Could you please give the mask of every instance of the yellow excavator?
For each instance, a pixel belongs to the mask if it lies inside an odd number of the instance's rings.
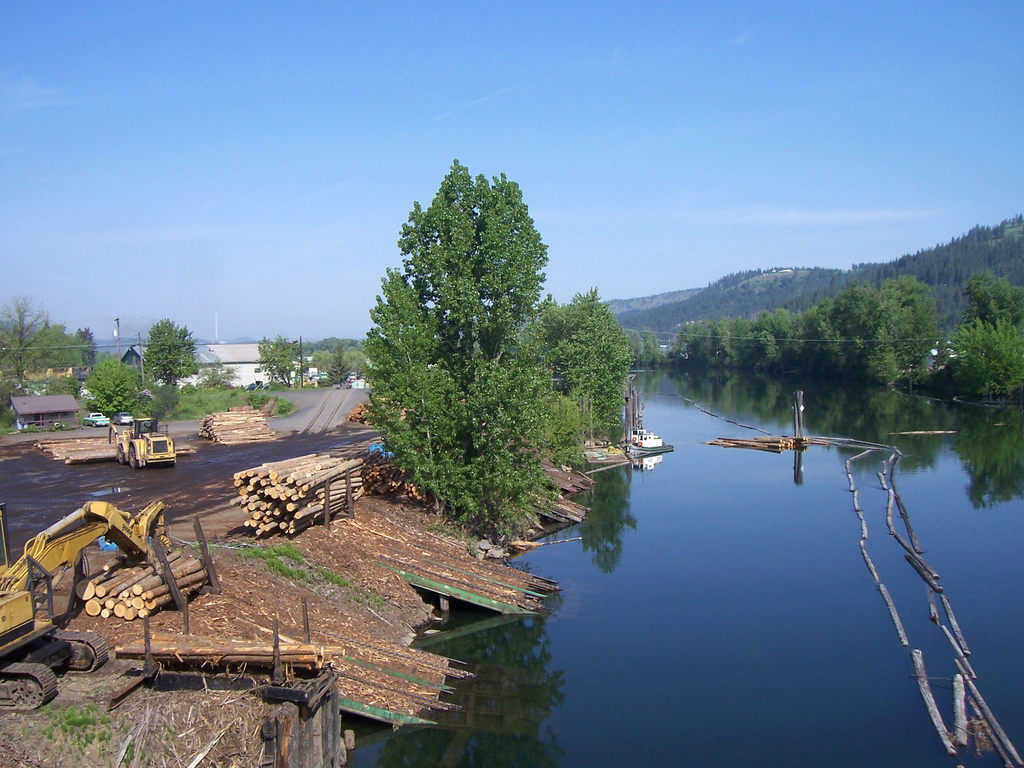
[[[54,585],[68,569],[74,569],[76,582],[71,585],[68,609],[73,605],[78,580],[82,575],[82,551],[101,536],[117,545],[132,560],[143,560],[149,556],[151,537],[160,537],[162,544],[168,545],[163,501],[151,503],[135,516],[125,512],[107,502],[91,501],[27,541],[21,558],[11,563],[7,554],[7,535],[4,505],[0,504],[0,533],[3,561],[0,571],[0,708],[28,710],[41,706],[57,695],[56,671],[93,671],[108,660],[107,642],[94,632],[61,630],[54,621]]]
[[[148,417],[140,417],[134,419],[130,427],[116,432],[116,457],[119,464],[129,464],[134,470],[151,465],[174,465],[176,461],[176,453],[173,440],[166,432],[161,430],[157,419]]]

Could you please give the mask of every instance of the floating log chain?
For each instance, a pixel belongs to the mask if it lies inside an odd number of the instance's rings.
[[[258,536],[269,536],[276,533],[295,534],[323,519],[325,511],[328,519],[339,513],[350,511],[350,505],[364,493],[363,458],[339,458],[328,454],[310,454],[282,461],[266,463],[234,474],[234,482],[238,495],[233,501],[250,515],[243,524]]]
[[[128,566],[122,561],[87,581],[81,582],[77,588],[79,597],[85,601],[86,615],[104,618],[114,617],[130,621],[150,615],[173,603],[170,587],[161,576],[159,567],[147,562]],[[169,551],[167,557],[171,576],[182,595],[196,592],[207,583],[209,576],[203,562],[184,550]]]
[[[211,414],[203,418],[199,432],[200,437],[224,444],[239,444],[275,440],[275,432],[268,426],[265,414],[249,406],[234,407],[225,412]]]

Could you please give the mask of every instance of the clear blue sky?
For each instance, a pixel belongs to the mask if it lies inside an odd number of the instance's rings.
[[[211,338],[217,313],[220,336],[363,336],[384,269],[401,263],[395,240],[414,200],[428,204],[454,158],[488,177],[503,172],[519,183],[549,252],[547,290],[562,302],[594,286],[606,300],[702,286],[733,271],[776,266],[833,266],[889,260],[1024,211],[1024,6],[1023,2],[489,3],[40,2],[0,4],[0,305],[24,294],[71,330],[86,325],[105,338],[116,315],[126,336],[165,316]]]

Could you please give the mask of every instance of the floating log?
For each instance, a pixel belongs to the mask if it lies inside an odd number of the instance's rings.
[[[924,665],[922,652],[918,649],[912,649],[912,658],[916,677],[922,697],[941,742],[949,755],[954,757],[957,753],[957,749],[950,739],[930,687]]]
[[[868,553],[865,540],[861,539],[859,546],[864,560],[876,584],[880,584],[880,578],[873,562]]]
[[[901,643],[905,647],[909,645],[906,633],[894,603],[889,592],[884,584],[878,582],[877,587],[886,604]]]
[[[962,746],[966,746],[967,742],[967,729],[964,680],[962,675],[958,673],[954,675],[952,683],[953,689],[953,700],[954,722],[953,740],[955,744]]]
[[[1015,765],[1022,765],[1021,759],[1016,749],[1008,737],[970,677],[961,659],[957,658],[955,662],[964,676],[964,680],[979,708],[984,718],[999,742],[1001,742],[1006,752]]]
[[[949,600],[945,595],[941,595],[941,600],[946,614],[958,643],[963,652],[964,656],[970,656],[971,652],[965,640],[962,632],[956,618]]]
[[[919,562],[919,561],[909,554],[905,554],[904,557],[932,590],[940,595],[945,590]]]

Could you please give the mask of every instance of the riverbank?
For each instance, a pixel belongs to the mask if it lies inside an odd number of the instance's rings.
[[[266,462],[327,449],[357,453],[377,437],[367,428],[352,424],[317,436],[293,432],[265,445],[223,446],[196,441],[196,454],[182,457],[175,468],[134,472],[116,464],[69,466],[46,458],[26,440],[9,441],[0,450],[5,472],[1,489],[19,542],[91,498],[102,498],[130,512],[153,500],[165,499],[172,538],[184,542],[194,541],[193,522],[200,521],[212,544],[223,593],[198,596],[189,606],[191,636],[266,643],[272,640],[275,622],[282,638],[302,638],[305,633],[303,605],[310,620],[310,637],[316,645],[345,647],[354,660],[339,668],[345,676],[339,687],[354,703],[412,718],[429,717],[431,698],[416,690],[403,692],[409,683],[368,679],[365,665],[401,655],[416,633],[438,620],[442,599],[425,600],[422,584],[441,581],[497,605],[515,605],[520,596],[496,582],[516,583],[518,572],[475,557],[466,541],[446,534],[435,514],[401,496],[366,496],[355,502],[355,517],[335,519],[328,528],[319,524],[292,538],[274,537],[265,542],[256,540],[241,526],[246,514],[228,503],[238,495],[231,481],[234,472]],[[7,753],[10,764],[57,766],[85,758],[109,763],[112,749],[128,740],[151,758],[149,765],[186,765],[202,747],[216,739],[207,759],[220,766],[251,765],[262,745],[253,732],[268,714],[263,702],[249,695],[251,706],[239,710],[241,699],[213,696],[204,701],[184,692],[139,691],[110,715],[104,710],[126,664],[117,660],[98,675],[63,676],[56,699],[37,713],[0,713],[0,731],[17,737],[0,741],[0,757]],[[71,617],[66,628],[99,632],[113,647],[142,641],[142,622],[95,618],[82,612]],[[180,636],[183,631],[181,614],[162,610],[151,621],[154,636]],[[62,718],[95,722],[66,731],[53,724]],[[92,548],[88,554],[93,571],[110,556]],[[186,440],[192,425],[178,423],[171,430]],[[372,660],[351,651],[353,647],[376,648]],[[424,672],[399,665],[393,672],[420,677]],[[559,470],[553,480],[562,486],[570,480]],[[201,721],[192,715],[198,705],[205,709]],[[167,739],[168,733],[187,733],[190,737]],[[160,720],[140,729],[159,710]],[[449,662],[439,656],[431,665],[446,666]],[[531,593],[544,582],[530,581]]]

